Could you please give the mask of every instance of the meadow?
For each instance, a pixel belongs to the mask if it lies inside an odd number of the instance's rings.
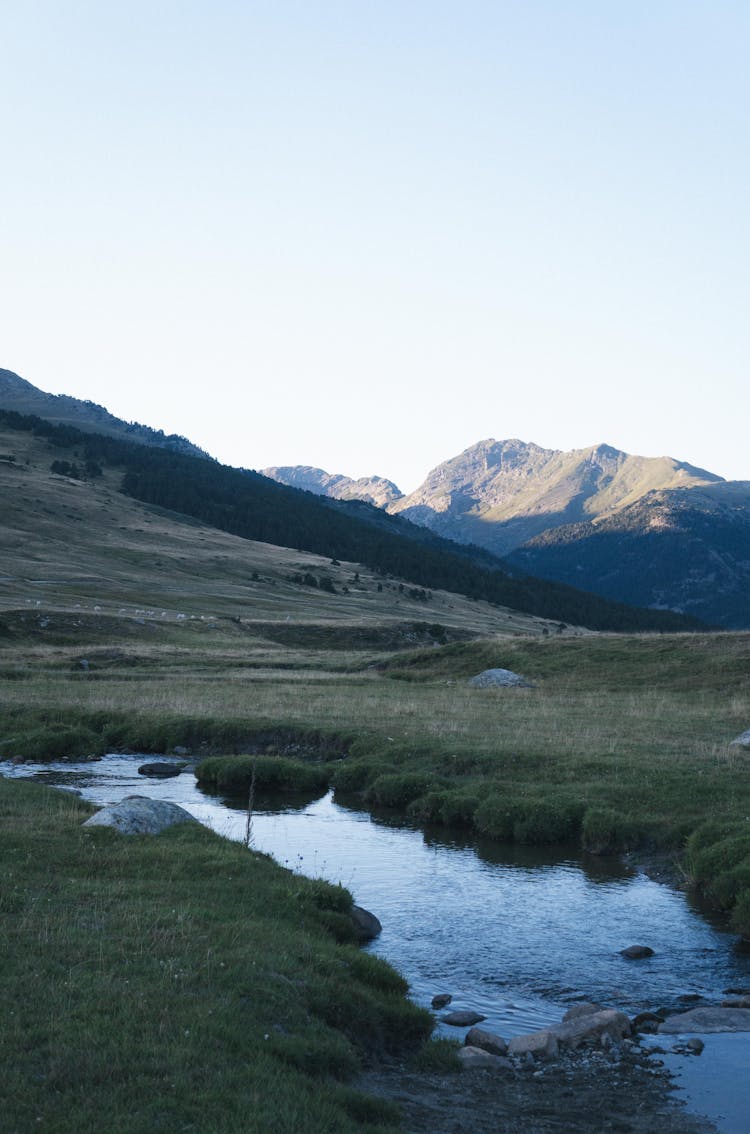
[[[460,826],[492,838],[529,843],[572,841],[595,853],[668,851],[710,899],[733,913],[737,929],[748,932],[749,805],[748,752],[730,743],[750,720],[750,634],[501,636],[402,649],[346,649],[347,628],[333,623],[263,625],[228,621],[163,625],[143,619],[134,641],[132,622],[100,616],[73,626],[63,614],[49,614],[44,634],[56,640],[19,642],[20,625],[5,615],[16,637],[0,651],[0,666],[6,675],[0,757],[13,758],[96,755],[108,750],[166,753],[184,747],[201,762],[197,774],[204,786],[230,793],[246,794],[251,776],[280,778],[267,758],[284,758],[283,783],[290,787],[334,787],[341,798],[400,813],[419,823]],[[469,676],[491,666],[512,669],[528,678],[531,688],[480,690],[468,685]],[[359,623],[348,631],[353,642],[365,628]],[[376,645],[384,626],[366,631]],[[286,642],[272,640],[280,629]]]

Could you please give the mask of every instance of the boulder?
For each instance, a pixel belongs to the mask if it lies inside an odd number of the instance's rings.
[[[350,915],[354,926],[356,938],[360,943],[364,943],[373,939],[379,935],[382,930],[382,926],[378,918],[373,914],[362,907],[355,905],[351,908]]]
[[[432,998],[431,1005],[432,1008],[438,1010],[447,1006],[452,1000],[452,995],[448,994],[438,994]]]
[[[105,826],[113,828],[119,832],[126,835],[142,834],[155,835],[174,825],[189,822],[198,822],[184,808],[166,801],[154,800],[139,796],[129,796],[118,803],[106,806],[84,822],[83,827]]]
[[[658,1031],[659,1025],[664,1021],[664,1015],[655,1013],[648,1011],[643,1011],[635,1016],[632,1021],[632,1029],[637,1032],[648,1034],[654,1034]]]
[[[141,765],[138,769],[138,774],[149,777],[166,778],[177,776],[182,772],[184,766],[161,762],[154,762]]]
[[[465,1046],[478,1048],[497,1056],[504,1056],[508,1050],[508,1045],[504,1038],[495,1033],[476,1027],[472,1027],[467,1034],[464,1041]]]
[[[558,1040],[553,1029],[544,1029],[537,1032],[513,1037],[508,1046],[508,1054],[518,1056],[537,1056],[543,1058],[552,1058],[558,1054]]]
[[[631,1024],[627,1015],[614,1009],[605,1009],[586,1015],[580,1015],[556,1025],[550,1029],[560,1044],[575,1048],[587,1041],[595,1040],[606,1046],[613,1041],[619,1041],[631,1034]]]
[[[464,1068],[487,1068],[495,1070],[513,1070],[513,1064],[507,1059],[477,1047],[465,1046],[458,1053],[459,1060]]]
[[[487,1018],[483,1015],[471,1010],[455,1010],[441,1017],[441,1022],[454,1026],[461,1027],[466,1026],[470,1027],[483,1021]]]
[[[484,671],[470,679],[468,683],[471,687],[480,688],[515,687],[532,687],[531,683],[521,676],[509,670],[500,668],[493,668]]]
[[[574,1005],[566,1011],[563,1017],[563,1024],[583,1016],[589,1016],[604,1010],[603,1006],[597,1003],[589,1002],[581,1002]]]
[[[654,950],[647,946],[641,945],[632,945],[620,951],[621,955],[628,959],[643,959],[654,955]]]
[[[688,1032],[713,1033],[750,1031],[750,1008],[714,1007],[701,1007],[668,1017],[659,1027],[659,1033],[668,1034],[679,1034]]]
[[[738,746],[750,750],[750,729],[747,729],[736,738],[729,743],[733,746]]]

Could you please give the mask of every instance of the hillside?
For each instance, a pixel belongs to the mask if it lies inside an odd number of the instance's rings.
[[[504,565],[586,590],[610,599],[643,607],[685,612],[726,628],[750,628],[750,484],[727,481],[705,470],[669,457],[651,458],[629,455],[605,444],[565,453],[516,440],[485,440],[435,468],[416,491],[386,506],[388,511],[453,540],[484,549],[503,558]]]
[[[0,420],[18,441],[19,454],[9,439],[6,476],[22,476],[20,448],[29,434],[47,444],[47,473],[55,457],[58,471],[76,464],[104,472],[111,491],[175,513],[236,536],[362,566],[384,584],[396,579],[408,584],[422,606],[425,621],[432,621],[430,592],[450,591],[553,621],[604,629],[684,629],[692,624],[673,616],[615,605],[567,587],[483,568],[434,537],[428,545],[421,530],[415,528],[416,539],[405,538],[403,520],[393,532],[356,518],[313,495],[282,486],[261,476],[188,455],[89,434],[3,411]],[[33,507],[24,521],[32,531],[36,521]],[[335,580],[324,585],[335,589]]]
[[[508,561],[530,572],[565,582],[575,579],[578,585],[602,595],[638,605],[677,608],[712,623],[738,629],[750,627],[750,482],[729,482],[651,493],[613,515],[584,523],[565,526],[545,532],[510,555]]]
[[[0,367],[0,408],[23,415],[35,415],[55,424],[72,426],[81,431],[122,438],[141,444],[162,447],[197,456],[208,457],[205,452],[185,438],[175,434],[165,435],[163,431],[133,422],[126,422],[109,413],[105,408],[91,401],[79,399],[65,395],[55,395],[44,392],[13,372]]]

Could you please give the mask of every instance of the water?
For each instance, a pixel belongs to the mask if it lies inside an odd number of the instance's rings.
[[[750,987],[750,953],[719,923],[706,920],[685,895],[658,884],[617,860],[576,855],[567,848],[531,850],[452,838],[444,831],[426,832],[338,805],[329,794],[321,799],[282,805],[259,800],[253,819],[253,848],[270,854],[293,871],[342,883],[383,922],[383,934],[367,947],[404,973],[416,1001],[428,1006],[435,993],[451,993],[451,1008],[472,1008],[488,1017],[484,1026],[509,1038],[554,1022],[573,1001],[589,998],[631,1013],[661,1006],[689,1008],[692,996],[719,1003],[727,987]],[[203,794],[190,772],[168,780],[147,779],[136,772],[143,757],[110,756],[90,764],[0,765],[0,774],[29,777],[76,791],[100,805],[133,793],[177,802],[224,837],[243,840],[246,814],[241,804]],[[711,1115],[725,1134],[747,1134],[750,1088],[741,1085],[732,1067],[750,1056],[750,1036],[706,1037],[707,1049],[701,1058],[669,1056],[669,1063],[693,1108]],[[633,943],[650,945],[656,955],[641,962],[626,961],[618,951]],[[463,1033],[442,1024],[440,1031],[460,1037]]]

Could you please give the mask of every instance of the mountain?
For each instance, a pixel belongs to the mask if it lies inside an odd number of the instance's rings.
[[[388,513],[419,524],[452,541],[490,552],[512,569],[577,587],[616,601],[646,607],[690,613],[713,624],[733,629],[750,628],[750,482],[728,482],[708,471],[670,457],[650,458],[631,455],[604,444],[569,452],[547,449],[515,439],[487,439],[433,469],[417,490],[386,505]]]
[[[34,415],[59,425],[69,425],[85,432],[94,432],[102,435],[120,437],[145,445],[153,445],[205,458],[209,455],[185,438],[175,434],[166,435],[161,431],[133,422],[128,423],[112,415],[103,407],[89,400],[82,400],[66,395],[55,395],[44,392],[10,370],[0,368],[0,408],[24,415]]]
[[[669,457],[651,458],[635,457],[604,444],[569,452],[550,450],[514,439],[499,442],[488,438],[435,468],[417,490],[389,506],[389,510],[460,542],[473,542],[502,557],[551,528],[593,520],[636,502],[650,491],[678,488],[721,481],[720,477]]]
[[[722,482],[677,489],[653,491],[614,513],[594,520],[550,529],[512,552],[507,561],[526,571],[546,578],[570,583],[603,596],[641,606],[679,610],[730,629],[750,628],[750,482]]]
[[[362,566],[381,579],[384,588],[398,581],[399,593],[422,605],[429,620],[434,591],[451,592],[553,621],[603,630],[688,630],[701,624],[668,612],[637,610],[552,582],[530,578],[483,555],[461,547],[364,503],[330,500],[286,486],[251,471],[230,468],[214,461],[155,445],[138,444],[115,437],[83,432],[67,424],[55,424],[35,416],[0,409],[0,424],[11,433],[29,434],[47,447],[48,472],[65,477],[70,485],[95,483],[101,475],[113,491],[145,504],[239,537]],[[298,570],[300,586],[336,587],[330,578]],[[20,464],[10,444],[0,462],[12,469]]]
[[[385,508],[401,498],[403,494],[392,481],[378,476],[366,478],[353,479],[341,474],[331,474],[322,469],[309,466],[282,466],[262,469],[261,474],[280,483],[319,495],[341,500],[359,500],[381,508]]]

